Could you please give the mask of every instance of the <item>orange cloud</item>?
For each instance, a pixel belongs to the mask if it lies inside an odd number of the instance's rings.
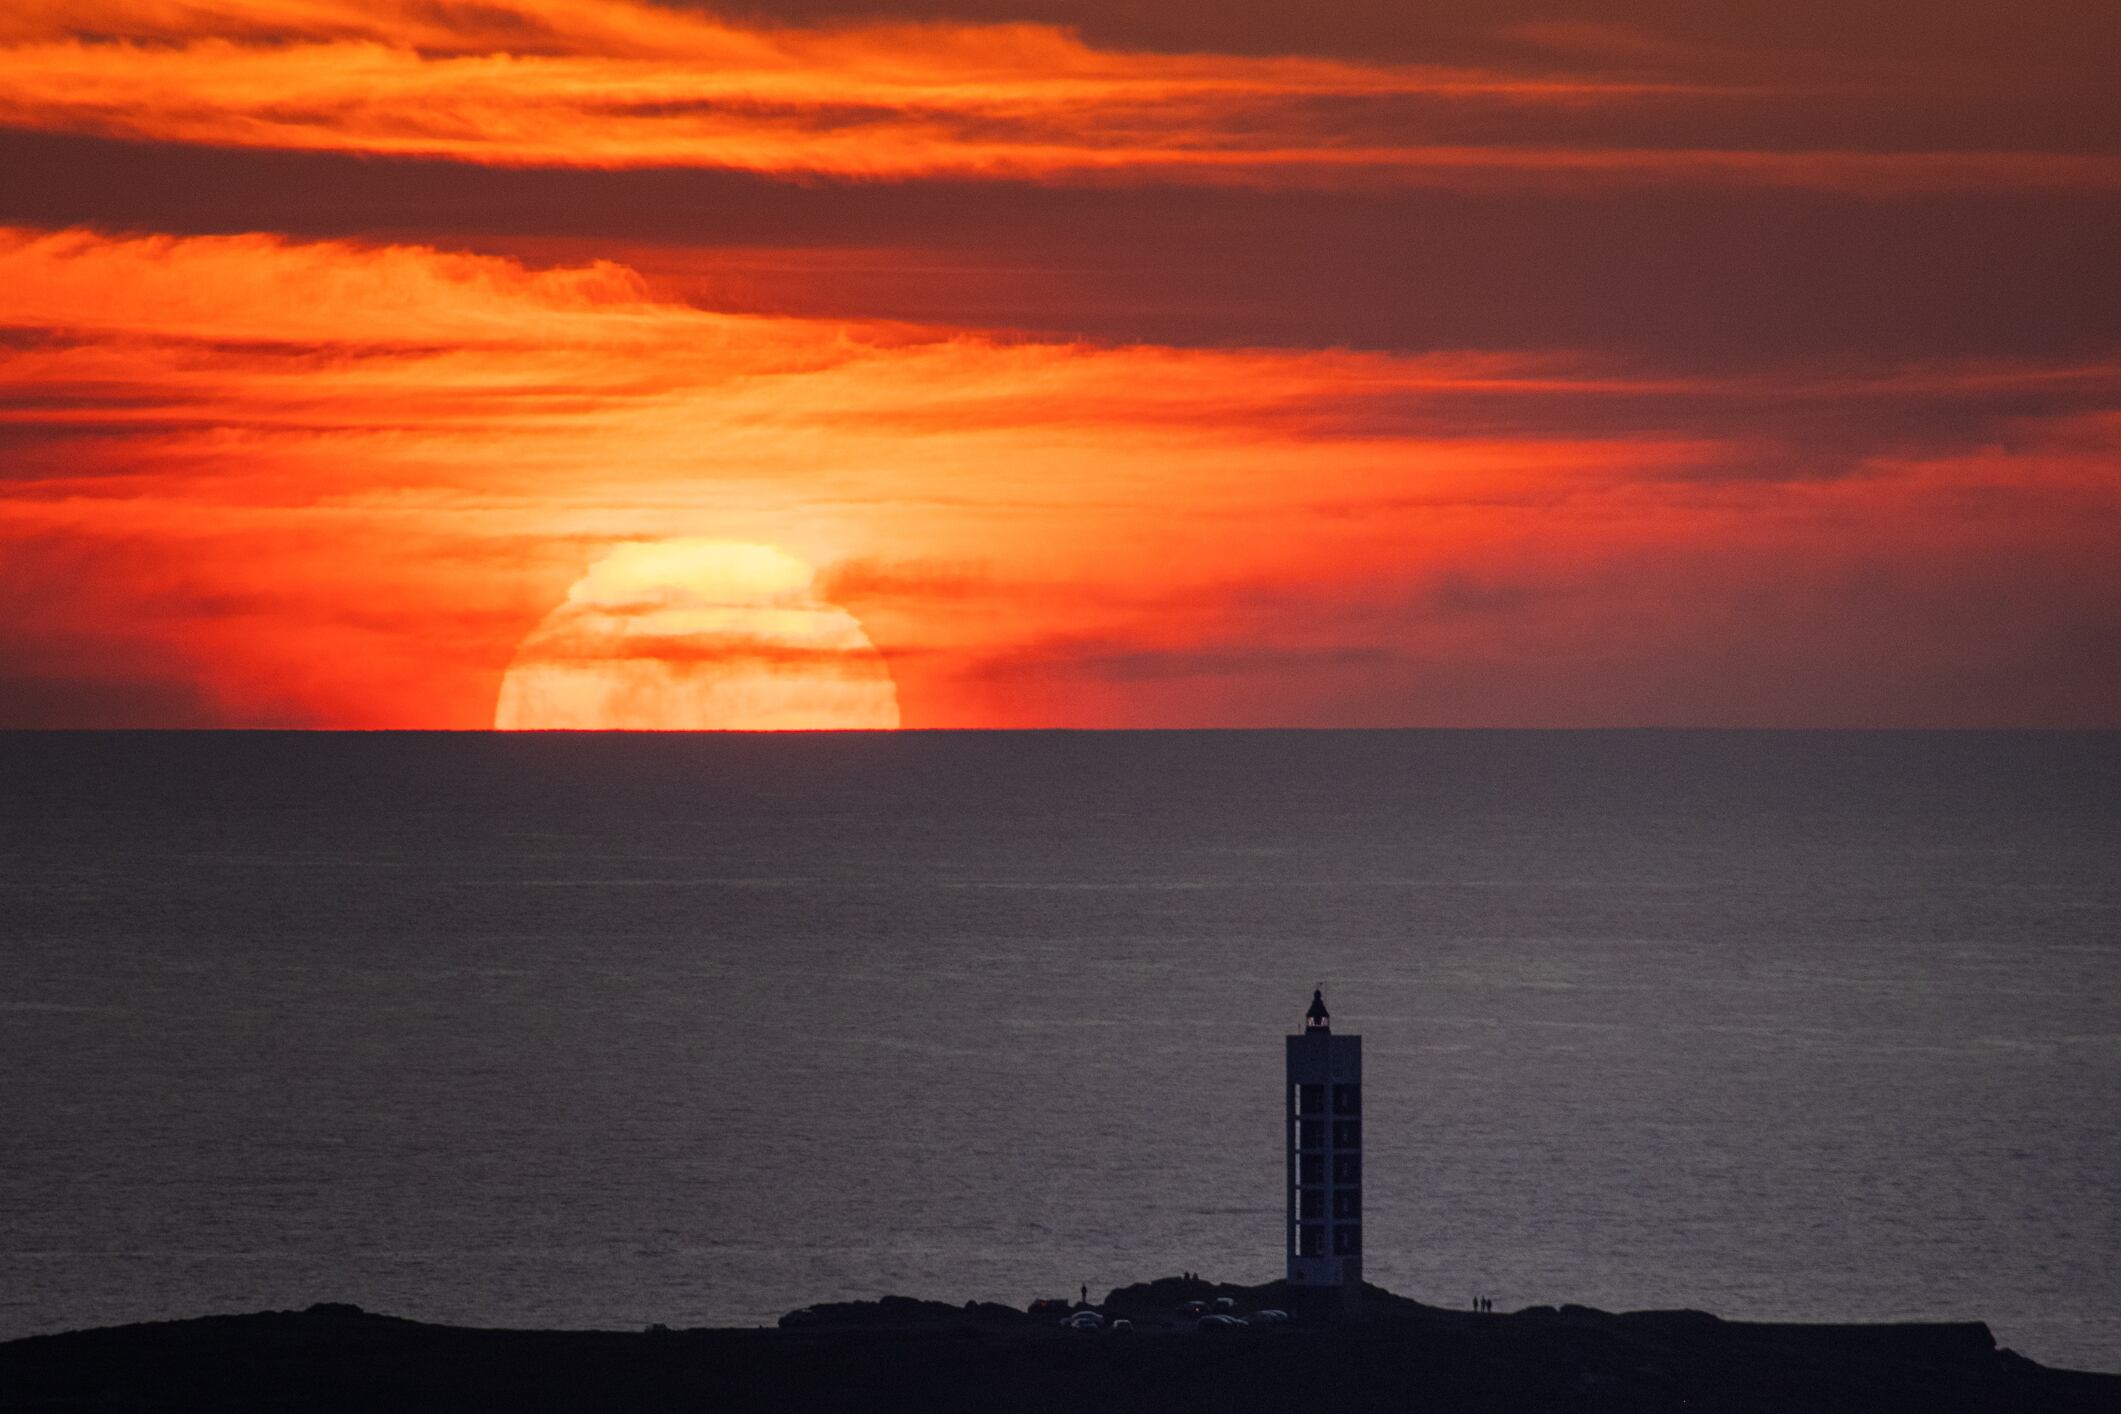
[[[426,157],[499,165],[716,168],[785,175],[875,179],[970,178],[1085,182],[1148,180],[1284,186],[1372,184],[1478,186],[1709,182],[1866,192],[2121,188],[2121,157],[2099,152],[1992,150],[1821,150],[1770,143],[1710,145],[1584,138],[1575,125],[1587,110],[1618,109],[1665,115],[1665,132],[1691,132],[1702,109],[1770,96],[1738,82],[1690,83],[1439,65],[1364,63],[1322,58],[1116,52],[1092,47],[1067,30],[1037,25],[866,24],[811,29],[758,27],[627,0],[513,0],[447,7],[402,0],[243,0],[213,6],[131,0],[36,1],[0,20],[0,126],[207,145]],[[1817,94],[1784,90],[1777,101],[1803,105]]]
[[[16,721],[94,689],[112,713],[256,724],[484,726],[518,647],[613,543],[706,539],[776,546],[808,563],[889,663],[907,725],[1175,725],[1249,722],[1948,721],[2086,722],[2111,712],[2116,588],[2108,561],[2120,524],[2121,374],[2112,363],[1920,365],[1821,376],[1671,377],[1562,353],[1419,355],[1038,343],[908,326],[730,315],[678,302],[615,265],[548,270],[421,247],[0,231],[0,558],[18,574],[0,658],[17,664]],[[1830,455],[1803,440],[1819,410],[1907,433]],[[1996,402],[1965,446],[1925,445],[1928,408]],[[1893,665],[1892,695],[1860,670],[1864,660]]]

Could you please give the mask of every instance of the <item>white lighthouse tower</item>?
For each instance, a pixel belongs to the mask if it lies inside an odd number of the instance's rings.
[[[1301,1031],[1286,1038],[1288,1196],[1287,1219],[1287,1280],[1292,1285],[1340,1289],[1351,1297],[1361,1285],[1361,1184],[1362,1180],[1361,1037],[1333,1034],[1321,990],[1315,992]]]

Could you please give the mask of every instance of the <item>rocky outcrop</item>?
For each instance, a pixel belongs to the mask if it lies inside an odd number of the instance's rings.
[[[2053,1371],[1998,1348],[1982,1324],[1784,1325],[1735,1322],[1688,1310],[1613,1314],[1572,1306],[1487,1315],[1439,1310],[1369,1287],[1353,1309],[1313,1301],[1278,1284],[1248,1287],[1177,1278],[1118,1288],[1098,1304],[1104,1328],[1064,1329],[1065,1300],[1030,1309],[894,1299],[806,1307],[772,1330],[517,1331],[431,1326],[328,1303],[300,1311],[164,1322],[25,1339],[0,1345],[0,1411],[353,1410],[630,1410],[986,1412],[1333,1410],[1335,1414],[1422,1410],[1587,1414],[1726,1411],[1730,1414],[2088,1414],[2121,1409],[2121,1376]],[[1186,1303],[1222,1298],[1236,1315],[1287,1309],[1293,1319],[1197,1329]]]

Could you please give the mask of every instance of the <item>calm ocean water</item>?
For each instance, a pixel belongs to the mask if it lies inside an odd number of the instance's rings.
[[[2005,1343],[2048,1363],[2121,1370],[2121,735],[1406,732],[663,737],[0,735],[0,1335],[335,1299],[431,1320],[535,1326],[754,1323],[806,1302],[887,1293],[1016,1301],[1190,1269],[1245,1282],[1280,1274],[1280,1042],[1322,980],[1339,1028],[1366,1038],[1368,1273],[1425,1301],[1703,1307],[1734,1318],[1985,1318]]]

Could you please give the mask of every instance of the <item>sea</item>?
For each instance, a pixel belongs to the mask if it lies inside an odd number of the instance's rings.
[[[1366,1056],[1365,1275],[1427,1303],[1698,1309],[1758,1321],[1986,1320],[2006,1346],[2050,1365],[2121,1371],[2121,734],[1294,731],[635,735],[82,733],[0,735],[0,1336],[337,1301],[422,1320],[514,1327],[760,1325],[804,1304],[884,1295],[1021,1303],[1188,1271],[1249,1284],[1284,1266],[1283,1045],[1317,988]]]

